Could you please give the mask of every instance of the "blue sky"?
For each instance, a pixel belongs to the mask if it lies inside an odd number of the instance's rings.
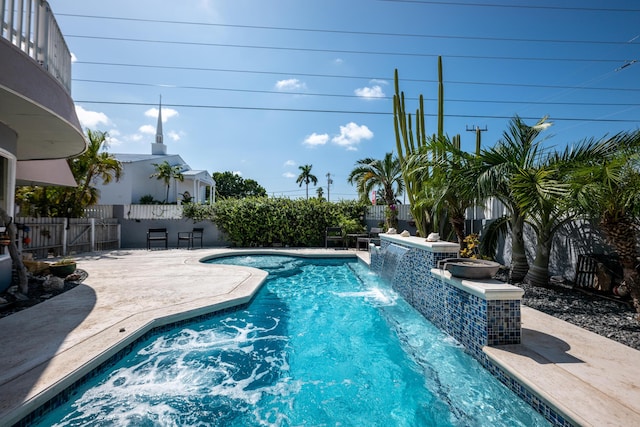
[[[461,134],[463,149],[474,150],[476,133],[466,130],[481,127],[483,146],[493,146],[516,113],[530,123],[547,114],[553,125],[547,132],[547,144],[561,148],[586,138],[597,138],[640,127],[640,61],[640,6],[635,0],[555,0],[524,1],[512,0],[407,1],[363,0],[186,0],[181,2],[160,0],[55,0],[50,2],[74,58],[72,94],[83,126],[109,132],[111,153],[149,153],[154,139],[158,100],[162,94],[165,142],[170,154],[180,154],[193,169],[236,172],[259,182],[272,196],[304,197],[306,190],[295,183],[301,165],[309,164],[327,196],[327,173],[331,174],[330,200],[356,198],[356,191],[346,180],[357,160],[368,157],[382,158],[386,152],[395,151],[392,109],[394,69],[398,69],[408,108],[415,110],[419,93],[425,95],[428,131],[436,131],[437,55],[443,56],[446,134]]]

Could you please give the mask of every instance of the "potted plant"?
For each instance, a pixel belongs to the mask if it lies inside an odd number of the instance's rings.
[[[64,258],[60,260],[49,265],[49,269],[50,273],[58,277],[64,278],[71,274],[75,272],[76,268],[76,261],[71,258]]]

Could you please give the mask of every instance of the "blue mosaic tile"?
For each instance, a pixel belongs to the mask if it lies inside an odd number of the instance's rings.
[[[483,351],[484,346],[511,344],[521,343],[521,300],[493,300],[487,301],[475,295],[470,294],[448,283],[440,277],[432,275],[430,270],[436,267],[439,260],[458,257],[458,253],[441,253],[410,247],[397,264],[398,270],[394,276],[391,284],[394,289],[426,318],[436,326],[450,335],[465,347],[466,351],[475,358],[490,372],[511,390],[547,419],[553,426],[568,427],[574,425],[505,371],[491,362]],[[375,273],[380,273],[385,250],[391,242],[382,240],[380,250],[371,256],[371,268]]]

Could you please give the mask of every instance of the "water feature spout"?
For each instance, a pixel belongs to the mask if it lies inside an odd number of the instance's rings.
[[[381,277],[387,281],[387,283],[392,284],[396,274],[399,262],[404,254],[409,251],[409,248],[392,243],[387,246],[383,253],[381,269],[380,273]]]

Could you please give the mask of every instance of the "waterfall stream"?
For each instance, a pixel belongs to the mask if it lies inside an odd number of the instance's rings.
[[[385,280],[390,284],[393,284],[393,280],[396,274],[397,267],[401,258],[410,249],[403,246],[397,245],[392,243],[384,250],[381,269],[380,273],[381,277]]]

